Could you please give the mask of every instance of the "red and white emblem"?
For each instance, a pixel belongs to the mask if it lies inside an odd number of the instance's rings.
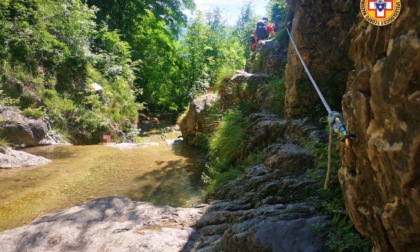
[[[384,18],[386,15],[386,11],[392,11],[393,9],[393,1],[391,0],[369,0],[369,5],[368,9],[371,10],[376,10],[376,18]]]

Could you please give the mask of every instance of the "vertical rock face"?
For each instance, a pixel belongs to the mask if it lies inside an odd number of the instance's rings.
[[[212,124],[209,119],[210,111],[214,104],[219,98],[216,94],[207,94],[190,103],[188,110],[184,116],[179,119],[179,125],[181,129],[182,135],[184,139],[188,144],[199,147],[202,146],[203,140],[207,134],[214,131],[216,125]]]
[[[372,237],[376,251],[420,251],[420,245],[420,49],[420,22],[420,1],[416,0],[402,1],[402,10],[398,18],[391,25],[384,27],[376,27],[368,24],[360,15],[354,27],[350,51],[350,56],[355,63],[355,70],[350,73],[346,93],[343,100],[343,113],[349,131],[358,137],[351,148],[347,148],[342,151],[342,167],[339,173],[340,180],[346,199],[346,205],[357,229],[363,234]]]
[[[289,0],[288,22],[292,24],[290,30],[299,51],[307,66],[329,102],[333,109],[339,109],[342,92],[344,94],[348,71],[351,67],[351,63],[348,59],[347,55],[348,47],[348,31],[358,10],[353,9],[352,1],[340,0],[330,1],[312,0],[314,1],[297,0]],[[290,117],[300,117],[304,114],[313,114],[314,112],[320,112],[324,115],[325,110],[321,103],[315,90],[312,85],[292,44],[289,42],[288,57],[288,61],[285,74],[286,80],[285,113]]]

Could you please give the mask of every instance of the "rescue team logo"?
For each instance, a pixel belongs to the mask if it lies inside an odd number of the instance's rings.
[[[374,25],[379,26],[384,26],[389,24],[396,20],[401,10],[401,0],[360,0],[360,9],[363,16],[368,22]]]

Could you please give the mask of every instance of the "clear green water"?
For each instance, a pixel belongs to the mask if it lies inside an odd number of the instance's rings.
[[[203,192],[202,188],[201,175],[204,169],[204,164],[200,160],[198,151],[182,144],[168,145],[157,136],[151,136],[152,144],[144,144],[131,149],[120,149],[104,145],[74,146],[62,145],[30,148],[24,150],[30,153],[46,157],[52,160],[50,164],[34,168],[0,170],[0,231],[24,225],[43,215],[82,203],[92,199],[113,195],[129,197],[134,200],[150,202],[157,205],[166,205],[187,207],[192,205],[198,201]]]

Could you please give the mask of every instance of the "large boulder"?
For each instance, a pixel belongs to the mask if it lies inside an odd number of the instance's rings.
[[[210,113],[215,104],[219,100],[219,96],[215,94],[207,94],[191,102],[188,109],[178,121],[182,134],[183,138],[185,142],[191,145],[200,147],[204,143],[206,135],[211,132],[215,130],[217,125],[210,119]]]
[[[353,146],[342,150],[342,166],[339,172],[339,176],[345,196],[347,208],[356,228],[363,234],[372,237],[374,241],[375,251],[420,251],[420,108],[420,41],[419,37],[420,31],[420,1],[416,0],[402,1],[402,11],[399,16],[391,25],[379,28],[369,24],[360,16],[357,21],[352,35],[353,39],[349,54],[355,63],[355,69],[350,74],[346,93],[343,100],[343,111],[348,130],[356,136]]]
[[[220,102],[222,109],[228,109],[237,106],[242,103],[250,103],[254,106],[260,106],[264,108],[268,108],[272,107],[273,99],[268,88],[268,81],[270,80],[270,76],[266,74],[260,73],[250,73],[243,71],[237,71],[235,75],[232,78],[224,80],[224,81],[219,90],[220,98]]]
[[[29,146],[44,145],[59,143],[64,143],[64,141],[58,133],[52,130],[47,120],[43,119],[34,119],[23,116],[19,110],[11,107],[0,106],[0,135],[13,145]]]

